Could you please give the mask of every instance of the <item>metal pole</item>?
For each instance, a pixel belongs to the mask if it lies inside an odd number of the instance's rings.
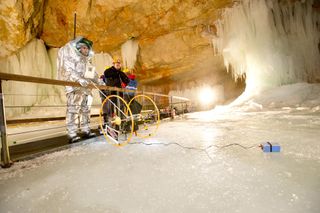
[[[0,79],[0,120],[1,138],[1,146],[2,144],[1,153],[1,167],[5,168],[9,168],[12,164],[12,163],[10,160],[9,148],[8,145],[7,140],[6,121],[4,103],[4,97],[2,91],[2,82]]]
[[[169,104],[170,108],[170,113],[171,119],[174,119],[174,114],[173,109],[174,111],[173,106],[173,98],[174,97],[170,96],[170,104],[169,102],[170,106]]]
[[[184,110],[183,101],[181,104],[182,116],[184,116]]]
[[[76,37],[76,12],[74,12],[74,40]]]
[[[121,115],[121,111],[119,109],[123,110],[121,109],[121,105],[120,100],[121,99],[117,98],[117,104],[116,102],[117,108],[117,113],[115,113],[115,115],[121,118],[122,116]],[[117,91],[116,94],[121,97],[119,91]],[[123,92],[122,94],[122,99],[123,97]]]

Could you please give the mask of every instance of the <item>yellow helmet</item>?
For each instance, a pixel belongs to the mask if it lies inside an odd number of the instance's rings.
[[[121,63],[121,59],[119,58],[113,58],[113,63]]]

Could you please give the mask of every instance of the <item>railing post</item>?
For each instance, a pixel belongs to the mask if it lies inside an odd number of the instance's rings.
[[[174,119],[175,114],[173,106],[173,96],[170,96],[170,111],[171,119]]]
[[[2,80],[0,80],[0,122],[1,138],[1,142],[2,146],[1,151],[1,167],[6,168],[10,167],[12,164],[12,162],[10,160],[9,148],[8,145],[7,140],[6,121],[5,111],[4,102],[4,96],[2,92]]]
[[[185,102],[181,102],[181,103],[182,116],[184,116],[184,108],[183,103]]]
[[[118,97],[116,100],[116,105],[118,108],[115,112],[119,112],[117,114],[115,113],[115,116],[117,116],[121,118],[121,116],[122,118],[121,113],[119,109],[121,109],[120,104],[120,100]],[[116,91],[116,95],[120,97],[120,92],[118,91]],[[123,98],[123,95],[122,96]]]

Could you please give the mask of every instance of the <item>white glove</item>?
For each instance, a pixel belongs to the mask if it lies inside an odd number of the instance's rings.
[[[86,87],[88,86],[89,82],[87,80],[83,79],[79,79],[79,81],[77,82],[79,82],[81,86]]]
[[[100,85],[106,85],[104,81],[101,79],[98,80],[99,84]]]

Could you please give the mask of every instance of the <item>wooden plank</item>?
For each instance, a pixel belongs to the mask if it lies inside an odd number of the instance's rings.
[[[64,120],[66,119],[65,116],[61,116],[59,117],[50,117],[38,118],[34,118],[18,119],[14,119],[6,120],[7,125],[19,124],[35,122],[53,121],[58,120]],[[92,114],[89,116],[94,117],[99,117],[99,114]]]

